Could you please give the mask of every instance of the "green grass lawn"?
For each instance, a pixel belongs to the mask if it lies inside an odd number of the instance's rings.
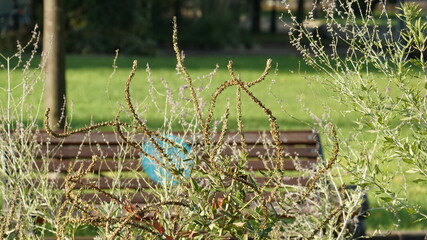
[[[77,56],[68,58],[67,85],[68,99],[74,102],[73,126],[83,126],[91,115],[95,121],[111,119],[118,111],[120,104],[124,102],[124,85],[130,70],[133,58],[123,57],[118,58],[118,69],[115,75],[110,79],[112,58],[87,57],[83,59]],[[265,82],[253,88],[255,95],[267,104],[276,114],[283,129],[289,129],[304,128],[304,123],[294,120],[282,112],[279,104],[271,98],[270,86],[273,78],[277,82],[272,87],[272,92],[282,99],[286,110],[304,120],[303,114],[296,99],[300,96],[313,106],[316,102],[311,101],[311,91],[304,74],[308,69],[300,66],[300,59],[293,57],[281,57],[273,60],[275,64],[280,63],[277,77],[272,69]],[[166,80],[172,89],[178,89],[187,83],[176,73],[175,67],[176,63],[173,57],[156,57],[154,58],[138,58],[139,69],[131,86],[131,92],[135,102],[151,102],[147,87],[147,81],[148,75],[145,70],[147,62],[152,72],[152,79],[160,92],[166,92],[161,83],[162,78]],[[188,56],[186,62],[189,72],[195,81],[208,83],[209,79],[201,79],[212,71],[218,63],[219,69],[212,81],[212,87],[205,95],[207,100],[215,88],[230,78],[227,69],[228,57],[194,57]],[[261,74],[265,66],[266,57],[239,57],[233,58],[236,73],[240,74],[243,81],[253,81]],[[248,103],[243,108],[245,124],[248,129],[265,129],[267,119],[261,111],[257,111],[254,104]],[[145,114],[148,125],[154,128],[159,127],[164,114],[156,111],[150,111]],[[228,97],[232,103],[235,95],[235,90],[230,89],[218,100],[217,117],[223,113]],[[164,98],[158,96],[157,101],[164,103]],[[234,107],[233,106],[231,119],[235,119]],[[298,71],[302,74],[294,74]]]
[[[96,122],[112,120],[124,103],[124,93],[125,83],[130,71],[134,57],[119,57],[115,74],[111,77],[113,70],[112,65],[114,56],[84,56],[68,56],[67,61],[67,70],[66,74],[67,84],[67,98],[68,116],[73,128],[81,127],[87,125],[91,119]],[[302,63],[302,59],[290,56],[273,57],[273,65],[272,69],[264,82],[251,88],[255,95],[269,107],[278,119],[281,129],[295,129],[308,128],[312,120],[302,109],[298,98],[310,109],[318,114],[322,113],[322,107],[326,104],[333,105],[333,100],[327,97],[332,94],[312,80],[313,72]],[[146,67],[148,62],[152,73],[152,79],[159,92],[165,93],[166,89],[161,84],[162,79],[167,81],[171,89],[177,91],[186,84],[185,80],[178,76],[176,70],[176,60],[172,57],[137,57],[139,68],[131,86],[131,93],[135,104],[142,103],[153,108],[149,111],[144,113],[142,117],[147,118],[147,124],[153,128],[161,127],[164,113],[156,111],[149,94]],[[236,74],[240,74],[242,80],[248,82],[257,79],[264,69],[267,57],[243,56],[234,57],[222,56],[213,57],[187,56],[186,65],[197,86],[201,84],[206,85],[209,81],[205,76],[212,72],[218,63],[218,71],[213,77],[210,89],[203,96],[207,102],[215,89],[222,83],[230,78],[227,68],[228,60],[233,60]],[[243,119],[247,130],[265,130],[268,125],[267,117],[247,97],[243,97]],[[218,100],[216,110],[216,116],[220,117],[223,113],[228,99],[231,106],[231,128],[236,128],[235,117],[235,87],[224,92]],[[30,97],[34,103],[39,100],[42,86],[37,84],[35,93]],[[12,81],[16,84],[20,81],[21,76],[20,72],[14,72]],[[339,118],[335,123],[343,126],[349,124],[347,120]],[[164,105],[165,98],[157,95],[156,100],[160,106]],[[13,92],[16,97],[20,96],[21,87],[17,87]],[[0,87],[6,88],[6,81],[0,81]],[[6,100],[6,94],[1,95],[2,102]],[[5,76],[5,70],[0,70],[1,76]],[[189,98],[189,93],[187,89],[184,94]],[[43,114],[39,113],[40,122]],[[126,116],[121,119],[126,121]],[[33,65],[37,64],[37,59]]]
[[[316,114],[320,115],[328,111],[326,106],[332,106],[336,111],[331,111],[331,117],[336,125],[348,133],[352,127],[351,120],[345,119],[338,111],[343,108],[332,99],[333,93],[324,86],[312,79],[318,75],[305,65],[300,57],[288,56],[274,56],[273,61],[273,67],[266,79],[263,83],[251,88],[255,94],[265,105],[271,109],[277,118],[281,129],[307,129],[313,124],[313,120],[303,108],[307,108]],[[112,120],[117,113],[124,105],[124,89],[134,58],[130,57],[119,57],[115,74],[110,77],[113,71],[112,65],[114,56],[68,56],[67,61],[67,95],[69,119],[73,129],[87,125],[91,120],[95,122]],[[157,111],[148,90],[147,73],[145,69],[147,62],[150,67],[154,84],[159,91],[164,93],[165,89],[161,83],[162,79],[167,81],[171,89],[178,89],[187,83],[176,72],[176,60],[172,57],[137,57],[139,68],[131,86],[131,92],[135,103],[151,106],[150,110],[141,115],[147,120],[147,125],[154,129],[162,126],[164,113]],[[212,80],[211,87],[204,96],[208,98],[215,88],[230,78],[227,68],[228,60],[233,60],[236,74],[240,74],[242,81],[253,81],[262,73],[268,56],[239,56],[235,57],[223,56],[208,57],[187,55],[185,63],[196,85],[205,84],[210,81],[205,76],[212,72],[217,63],[219,68]],[[243,115],[243,120],[246,130],[268,130],[267,116],[244,96]],[[379,211],[373,211],[368,221],[371,229],[378,227],[385,229],[393,227],[393,218]],[[226,92],[218,101],[216,111],[216,116],[220,117],[226,105],[227,99],[230,99],[231,111],[230,119],[235,119],[236,114],[233,105],[236,92],[234,88]],[[427,212],[427,202],[424,197],[418,197],[427,194],[427,186],[422,187],[418,185],[411,188],[409,196]],[[402,217],[403,229],[427,229],[427,223],[412,224],[411,217],[403,213],[398,214]],[[0,88],[6,88],[5,70],[0,70]],[[35,102],[40,96],[42,86],[38,85],[35,93],[31,96]],[[161,107],[165,97],[157,96],[157,101]],[[12,81],[17,81],[21,77],[20,73],[16,72]],[[0,100],[5,102],[6,96],[2,90]],[[126,114],[121,114],[121,120],[127,121]],[[231,120],[231,128],[236,128],[236,122]],[[20,88],[16,88],[14,93],[19,95]],[[43,113],[38,113],[41,122]],[[376,203],[372,201],[371,206],[376,207]],[[188,96],[188,90],[184,93]],[[400,186],[397,181],[396,187]]]

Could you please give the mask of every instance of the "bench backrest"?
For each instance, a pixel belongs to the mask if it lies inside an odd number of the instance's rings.
[[[118,165],[117,155],[122,147],[129,147],[113,132],[78,133],[62,139],[56,139],[43,132],[37,134],[37,141],[43,145],[39,155],[48,156],[51,160],[47,165],[40,160],[36,164],[38,168],[48,167],[48,172],[52,172],[52,184],[58,188],[62,188],[67,170],[71,167],[75,172],[83,163],[83,168],[87,168],[93,155],[101,156],[103,160],[96,163],[92,170],[92,175],[84,180],[96,184],[99,188],[107,190],[114,184],[115,188],[128,189],[136,191],[130,201],[134,203],[144,203],[147,199],[143,190],[157,184],[140,174],[137,178],[132,172],[143,172],[140,153],[134,149],[129,149]],[[318,136],[314,131],[280,131],[280,141],[285,152],[283,156],[286,160],[283,169],[292,172],[298,172],[297,168],[291,158],[298,156],[298,165],[303,168],[309,168],[315,165],[318,160],[322,158],[321,148]],[[267,149],[260,140],[261,138],[271,140],[271,133],[248,131],[244,133],[248,157],[247,169],[251,171],[265,171],[269,169],[269,164],[259,158],[267,154],[271,154],[271,149]],[[82,196],[83,200],[102,201],[112,201],[108,197],[89,192]],[[286,185],[306,184],[307,179],[294,173],[293,177],[286,178]],[[240,144],[240,135],[230,131],[225,139],[230,144]],[[110,175],[118,171],[124,173],[118,184]],[[142,135],[136,135],[133,140],[142,143],[144,139]],[[221,153],[227,155],[233,154],[228,148]],[[260,174],[256,181],[262,182],[264,178]],[[217,140],[218,136],[214,136],[213,141]],[[83,187],[78,184],[76,188]]]

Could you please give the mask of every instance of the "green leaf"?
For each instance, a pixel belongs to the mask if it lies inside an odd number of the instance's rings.
[[[407,163],[409,164],[413,164],[413,159],[409,158],[403,158],[402,160]]]
[[[191,178],[190,182],[191,184],[191,186],[194,190],[195,191],[198,193],[202,192],[201,191],[201,187],[200,186],[194,178]]]
[[[406,208],[406,210],[407,210],[409,214],[415,214],[416,212],[416,210],[412,208],[408,208],[410,207]]]
[[[413,180],[414,183],[427,182],[427,179],[426,179],[416,178],[418,179]]]
[[[408,170],[407,169],[406,173],[413,174],[414,173],[418,173],[419,171],[419,169],[413,168]]]
[[[357,183],[358,185],[362,187],[366,187],[372,184],[365,182],[363,183]]]
[[[212,229],[216,228],[216,225],[213,223],[212,223],[208,226],[210,230],[214,230]]]
[[[377,174],[381,172],[381,171],[378,165],[375,165],[374,168],[375,173]]]
[[[384,196],[379,198],[386,202],[390,202],[394,200],[394,199],[388,196]]]

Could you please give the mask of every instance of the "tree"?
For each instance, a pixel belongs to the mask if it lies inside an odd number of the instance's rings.
[[[252,16],[251,27],[251,31],[254,33],[259,33],[260,31],[260,26],[261,8],[261,0],[252,0]]]
[[[65,59],[64,28],[64,14],[63,12],[64,0],[43,0],[43,49],[45,53],[46,68],[45,75],[45,104],[46,108],[50,108],[49,121],[50,127],[63,129],[65,124],[65,112],[66,114],[65,103],[66,86],[65,81]],[[62,118],[60,116],[64,114]]]
[[[272,5],[270,21],[270,33],[276,33],[277,31],[277,11],[276,7],[277,3],[276,0],[274,0]]]
[[[298,5],[297,10],[296,19],[298,23],[302,24],[304,20],[304,10],[305,0],[298,0]]]

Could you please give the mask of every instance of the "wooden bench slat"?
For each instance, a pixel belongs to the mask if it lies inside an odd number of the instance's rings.
[[[94,173],[109,171],[143,171],[140,160],[127,160],[122,162],[120,170],[118,166],[117,161],[111,160],[104,160],[102,161],[96,162],[93,168]],[[64,173],[68,171],[70,165],[73,165],[72,170],[77,171],[83,163],[83,169],[87,169],[90,164],[90,160],[54,160],[45,166],[45,164],[41,161],[36,161],[34,167],[41,169],[44,167],[47,167],[47,171],[54,172],[60,172]],[[265,170],[274,166],[270,163],[264,163],[258,160],[249,160],[247,168],[254,171]],[[300,160],[299,163],[300,166],[305,169],[309,169],[316,165],[317,159],[313,158],[314,159]],[[284,161],[284,166],[282,170],[296,170],[295,164],[290,160]]]
[[[57,149],[53,148],[50,146],[42,146],[41,153],[39,152],[37,157],[41,157],[45,154],[49,153],[48,157],[53,158],[60,158],[64,159],[75,158],[88,159],[95,155],[100,157],[111,158],[115,157],[121,150],[121,146],[101,147],[101,150],[95,145],[90,146],[86,145],[81,146],[75,145],[65,145]],[[128,149],[126,156],[128,158],[135,158],[139,157],[139,153],[134,149]]]
[[[113,183],[115,188],[121,191],[138,191],[130,194],[132,203],[142,203],[154,200],[148,188],[159,186],[147,177],[138,175],[142,178],[135,178],[130,172],[124,175],[116,182],[105,172],[129,172],[134,171],[142,173],[141,157],[138,151],[128,146],[113,132],[78,133],[62,139],[51,138],[46,132],[42,132],[34,139],[43,145],[38,154],[40,158],[48,153],[52,161],[45,165],[41,159],[33,166],[38,168],[47,167],[48,171],[65,173],[71,165],[74,171],[78,170],[82,164],[84,169],[88,168],[92,156],[96,155],[105,158],[95,164],[91,172],[96,175],[89,175],[82,181],[89,182],[107,191],[111,190]],[[315,166],[319,158],[319,147],[317,135],[312,131],[280,131],[280,140],[284,151],[283,155],[284,163],[282,170],[296,171],[297,167],[290,158],[297,156],[301,159],[297,164],[303,169],[309,169]],[[273,155],[275,150],[274,146],[263,146],[265,141],[272,143],[272,137],[269,132],[251,131],[244,132],[248,157],[247,169],[256,172],[255,181],[262,185],[267,183],[269,188],[274,185],[258,172],[263,171],[267,174],[273,167],[272,163],[261,161],[262,156]],[[225,145],[235,146],[224,148],[220,154],[230,156],[237,153],[241,145],[241,136],[235,132],[228,132]],[[308,180],[300,174],[290,174],[296,177],[284,177],[280,179],[281,184],[292,186],[305,186]],[[112,201],[106,196],[95,193],[91,190],[83,190],[83,199],[99,203]],[[53,187],[63,188],[65,174],[58,174],[51,181]],[[180,133],[173,133],[184,139],[192,145],[196,145],[199,140],[188,135],[184,136]],[[143,143],[146,138],[140,133],[132,137],[135,142]],[[126,159],[120,163],[120,170],[116,159],[118,154]],[[218,142],[219,134],[213,134],[212,139],[213,143]],[[84,184],[77,184],[76,189],[86,188]],[[123,147],[130,148],[123,151]]]
[[[249,161],[248,164],[248,169],[250,169],[256,171],[271,169],[274,167],[272,163],[264,163],[260,161]],[[314,159],[301,160],[297,163],[304,169],[309,169],[313,168],[316,164],[317,160],[316,158],[312,158]],[[287,161],[284,161],[284,165],[282,170],[296,170],[296,167],[293,161],[289,160],[285,160]]]
[[[87,188],[85,184],[92,184],[102,189],[112,189],[114,185],[114,189],[147,189],[160,187],[161,186],[147,178],[122,178],[117,181],[109,177],[100,177],[98,178],[84,178],[80,180],[84,183],[76,183],[75,189]],[[288,185],[298,185],[303,186],[307,183],[307,179],[304,177],[283,177],[280,182],[281,184]],[[51,179],[50,184],[57,188],[64,188],[64,178],[59,178],[55,179]],[[267,177],[255,177],[255,180],[262,186],[266,184],[270,187],[273,186],[271,182],[267,182]],[[199,179],[201,183],[204,180]]]
[[[115,189],[147,189],[151,186],[156,186],[157,184],[149,179],[143,178],[122,178],[118,181],[115,182],[115,180],[109,177],[100,177],[98,178],[90,178],[92,179],[85,178],[81,179],[82,182],[88,184],[93,184],[101,189],[112,189],[114,185]],[[64,188],[64,182],[65,182],[64,178],[60,178],[56,179],[52,179],[51,184],[58,188]],[[77,183],[75,189],[85,188],[85,185],[81,183]]]
[[[88,160],[54,160],[46,164],[47,170],[51,172],[63,172],[63,173],[67,172],[70,165],[73,165],[72,170],[77,171],[83,163],[83,169],[87,169],[92,161]],[[118,162],[113,160],[104,160],[95,163],[94,167],[92,172],[99,173],[97,172],[112,171],[118,171],[119,169]],[[143,171],[143,169],[140,160],[127,160],[122,162],[120,170],[124,171]],[[46,165],[42,161],[36,161],[35,167],[42,169]]]
[[[52,179],[49,180],[53,188],[63,188],[65,173],[71,165],[74,171],[78,170],[82,164],[85,170],[89,165],[94,154],[105,158],[96,163],[94,167],[82,181],[93,184],[107,192],[111,191],[119,196],[128,196],[129,202],[140,205],[160,201],[149,188],[162,187],[155,183],[145,175],[129,173],[133,171],[143,173],[140,154],[135,150],[126,145],[114,132],[77,133],[64,139],[58,139],[51,137],[45,132],[40,132],[31,140],[42,143],[43,147],[38,153],[40,157],[48,152],[52,161],[46,166],[41,159],[33,166],[37,168],[47,167]],[[278,199],[298,197],[296,193],[307,185],[309,179],[304,173],[304,169],[313,169],[316,165],[317,161],[322,159],[322,155],[319,137],[315,132],[309,130],[305,131],[280,131],[280,141],[285,152],[283,156],[284,160],[283,170],[290,170],[289,177],[281,177],[277,179],[267,179],[265,175],[278,173],[269,171],[274,165],[268,161],[262,161],[262,156],[273,155],[275,150],[273,144],[265,147],[264,142],[273,143],[271,134],[267,132],[253,131],[245,131],[244,136],[248,154],[247,174],[252,170],[254,174],[254,179],[260,186],[265,186],[266,191],[262,193],[264,198],[274,203]],[[76,189],[82,189],[81,199],[96,204],[108,203],[114,200],[102,193],[96,193],[94,189],[87,188],[86,184],[77,184]],[[228,132],[224,144],[235,147],[226,147],[221,154],[230,156],[237,153],[242,144],[240,135],[235,132]],[[184,140],[196,150],[202,136],[184,136],[180,133],[173,133]],[[234,197],[234,192],[225,193],[218,188],[208,201],[223,197],[226,193]],[[148,140],[141,134],[137,134],[129,138],[133,141],[141,144]],[[125,156],[121,153],[119,158],[126,158],[121,162],[119,170],[118,161],[114,160],[116,154],[121,152],[127,152]],[[250,190],[245,195],[247,201],[256,202],[251,200],[255,195],[254,191]],[[219,134],[212,134],[211,139],[214,144],[219,140]],[[301,169],[289,158],[299,156],[297,164]],[[206,181],[196,177],[202,186],[206,186]],[[278,213],[284,217],[294,217],[285,213]],[[124,199],[118,202],[119,206],[128,200]],[[112,176],[121,176],[118,182]],[[185,195],[173,200],[186,199]],[[121,151],[123,147],[128,147],[128,151]],[[277,184],[281,185],[279,189],[274,188]],[[232,180],[227,177],[226,184]],[[121,175],[121,172],[128,172]]]
[[[52,137],[45,132],[40,132],[36,137],[36,142],[49,142],[52,144],[56,144],[63,143],[64,145],[71,144],[75,144],[80,145],[84,139],[84,144],[92,143],[107,144],[123,144],[122,139],[118,138],[114,132],[90,133],[92,134],[84,133],[77,133],[63,139],[59,139]],[[309,130],[305,131],[292,131],[280,132],[280,141],[289,145],[292,144],[316,144],[316,134]],[[250,144],[258,142],[262,132],[258,131],[245,131],[244,134],[246,143]],[[227,132],[227,143],[234,143],[240,144],[241,140],[240,135],[236,132]],[[141,142],[145,139],[142,134],[138,134],[134,137],[134,141]],[[219,135],[217,133],[212,137],[213,141],[217,141]],[[188,135],[184,138],[188,141],[192,142],[193,138]],[[267,131],[265,134],[266,138],[271,139],[271,134]],[[183,137],[183,133],[177,132],[173,134]]]
[[[128,198],[120,199],[124,202],[130,202],[134,204],[141,205],[154,202],[161,202],[156,197],[149,193],[139,192],[130,193]],[[106,203],[110,203],[114,201],[110,198],[102,194],[92,193],[85,193],[80,196],[82,200],[97,204]],[[272,194],[272,192],[267,191],[263,193],[264,198],[269,198],[273,201],[278,198],[291,197],[295,197],[291,193],[287,193],[277,192],[277,194]],[[251,200],[255,194],[251,193],[246,195],[246,199],[247,201]],[[224,194],[218,192],[215,196],[215,198],[225,198]]]
[[[43,154],[50,153],[49,158],[60,158],[64,159],[75,158],[90,158],[94,155],[107,158],[113,158],[116,154],[121,152],[121,147],[117,146],[103,147],[99,148],[96,146],[89,146],[65,145],[59,149],[55,149],[51,147],[43,146],[40,154],[39,152],[37,157],[41,157]],[[317,157],[318,155],[315,148],[311,147],[286,147],[285,145],[284,150],[285,151],[284,156],[314,157]],[[267,150],[262,146],[254,146],[247,152],[249,157],[256,157],[260,155],[267,155]],[[128,149],[126,156],[128,158],[140,158],[139,152],[134,149]],[[228,148],[223,151],[222,155],[233,155],[233,151],[229,148]],[[272,150],[270,150],[270,154],[272,154]]]
[[[317,157],[318,155],[316,148],[312,147],[305,147],[307,146],[300,147],[286,146],[282,146],[284,151],[283,155],[284,157],[288,156],[313,157]],[[261,145],[258,145],[254,146],[249,146],[249,151],[247,151],[248,157],[257,157],[261,155],[263,156],[267,156],[267,154],[273,155],[274,149],[267,150]],[[222,153],[222,155],[234,155],[235,153],[230,148],[226,148]]]
[[[129,194],[132,196],[127,199],[122,199],[123,202],[125,200],[135,204],[143,204],[152,202],[156,200],[156,198],[151,194],[138,192],[136,193]],[[113,201],[115,201],[110,198],[102,194],[92,193],[83,193],[81,197],[82,200],[97,204],[104,203],[109,203]]]

